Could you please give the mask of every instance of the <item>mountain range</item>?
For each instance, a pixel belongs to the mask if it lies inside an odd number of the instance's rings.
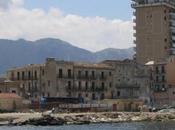
[[[74,46],[71,44],[65,41],[58,39],[48,38],[44,38],[46,39],[42,39],[34,41],[28,41],[23,39],[15,40],[0,39],[0,74],[4,73],[4,72],[12,67],[16,67],[21,66],[28,64],[33,64],[44,63],[45,59],[48,57],[53,57],[60,60],[74,61],[89,62],[99,62],[105,60],[122,60],[127,58],[131,59],[134,53],[134,52],[133,48],[123,49],[118,49],[110,48],[102,50],[97,52],[93,52]]]

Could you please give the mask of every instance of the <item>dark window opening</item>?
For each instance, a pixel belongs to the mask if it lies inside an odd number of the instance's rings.
[[[26,79],[25,78],[25,74],[23,70],[22,75],[22,80]]]
[[[78,76],[80,79],[81,75],[81,71],[78,71]]]
[[[117,96],[120,97],[120,91],[117,91]]]
[[[28,74],[28,78],[30,81],[31,77],[31,72],[29,70]]]
[[[68,69],[68,78],[71,78],[72,76],[72,74],[71,69]]]
[[[35,71],[34,74],[35,79],[37,79],[37,71]]]
[[[20,72],[17,72],[17,80],[20,80]]]
[[[62,69],[59,69],[59,78],[63,78],[63,73]]]
[[[82,85],[80,81],[79,82],[78,89],[81,90]]]
[[[85,77],[88,78],[88,71],[85,71]]]
[[[92,96],[92,100],[95,100],[96,98],[95,93],[93,93]]]

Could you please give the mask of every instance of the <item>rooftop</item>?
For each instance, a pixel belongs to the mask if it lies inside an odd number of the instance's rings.
[[[164,5],[174,8],[175,8],[175,0],[132,0],[132,4],[131,5],[133,8],[145,6],[151,6]]]

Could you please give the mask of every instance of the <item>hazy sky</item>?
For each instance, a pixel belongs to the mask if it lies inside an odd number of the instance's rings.
[[[54,7],[58,8],[68,14],[73,13],[71,14],[76,14],[82,16],[98,16],[105,17],[111,19],[116,19],[116,18],[124,20],[130,20],[132,15],[132,11],[130,7],[131,0],[26,0],[25,5],[26,8],[30,9],[37,8],[41,8],[47,11],[51,8],[49,7]]]
[[[58,38],[70,42],[74,45],[83,48],[93,51],[100,50],[106,48],[127,48],[133,46],[132,41],[133,26],[132,19],[132,10],[130,6],[130,0],[0,0],[0,38],[16,39],[23,38],[29,40],[33,40],[50,37],[53,38]]]

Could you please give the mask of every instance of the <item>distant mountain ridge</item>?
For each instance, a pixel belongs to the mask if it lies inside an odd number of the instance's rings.
[[[58,39],[48,38],[44,38],[46,39],[42,39],[34,41],[29,41],[22,39],[16,40],[12,40],[0,39],[0,74],[4,73],[7,70],[12,67],[22,66],[28,64],[33,64],[44,63],[45,59],[48,57],[53,57],[62,60],[74,61],[89,62],[97,62],[105,60],[120,60],[128,58],[131,59],[134,53],[133,48],[125,49],[116,49],[110,48],[99,51],[94,53],[90,51],[80,48],[76,47],[69,43]]]

